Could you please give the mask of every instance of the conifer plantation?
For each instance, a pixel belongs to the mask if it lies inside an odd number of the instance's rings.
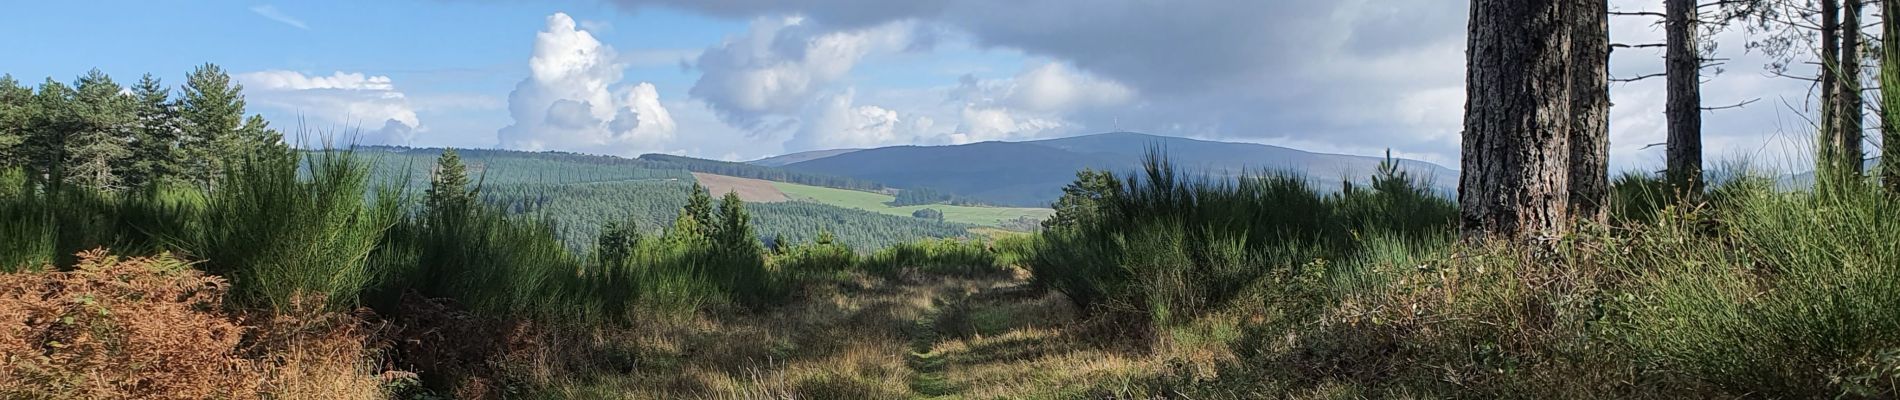
[[[1603,0],[1471,0],[1457,177],[1434,177],[1388,151],[1366,175],[1326,178],[1291,169],[1208,170],[1193,152],[1151,143],[1137,165],[1080,168],[1044,212],[1005,227],[955,223],[956,212],[988,206],[964,194],[783,167],[654,154],[633,158],[555,152],[311,144],[353,132],[283,131],[247,107],[245,88],[220,66],[204,63],[176,81],[146,73],[133,81],[92,68],[67,81],[0,76],[0,399],[777,399],[1894,398],[1900,395],[1900,187],[1892,156],[1873,162],[1868,149],[1896,149],[1900,105],[1900,46],[1889,46],[1900,1],[1663,1],[1664,12],[1616,11]],[[1702,91],[1702,65],[1715,58],[1698,37],[1733,24],[1769,37],[1751,47],[1783,57],[1818,53],[1812,178],[1740,163],[1704,167]],[[1666,48],[1665,170],[1611,171],[1610,53],[1632,47]],[[881,195],[909,217],[792,198],[777,183]],[[1610,41],[1611,18],[1658,18],[1669,42],[1646,46]]]

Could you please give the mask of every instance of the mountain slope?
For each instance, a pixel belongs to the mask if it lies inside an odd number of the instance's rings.
[[[748,162],[747,163],[756,165],[772,167],[782,166],[794,163],[819,159],[852,152],[857,151],[862,149],[831,149],[829,150],[819,150],[794,153],[787,154],[765,158]]]
[[[1245,171],[1273,170],[1300,173],[1310,177],[1318,188],[1335,188],[1341,180],[1362,181],[1375,172],[1382,158],[1376,157],[1317,153],[1261,144],[1220,142],[1123,132],[1025,142],[988,142],[949,146],[900,146],[861,150],[783,165],[784,169],[867,179],[900,188],[932,188],[990,203],[1017,206],[1046,206],[1060,196],[1062,187],[1073,180],[1076,171],[1085,168],[1131,171],[1137,168],[1149,148],[1162,148],[1182,169],[1218,177],[1234,177]],[[1433,164],[1414,160],[1399,160],[1401,168],[1429,181],[1433,187],[1449,192],[1456,187],[1457,171]]]
[[[1062,186],[1073,180],[1076,171],[1085,168],[1125,168],[1133,165],[1127,158],[1110,155],[1085,154],[1031,143],[1015,142],[983,142],[954,146],[900,146],[861,150],[819,159],[789,164],[784,169],[859,178],[880,182],[899,188],[927,188],[947,192],[998,205],[1043,207],[1060,196]]]

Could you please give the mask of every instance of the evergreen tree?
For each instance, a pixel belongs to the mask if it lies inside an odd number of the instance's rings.
[[[712,200],[707,190],[702,186],[694,182],[689,200],[684,210],[686,216],[693,219],[701,226],[710,226],[714,223],[713,216],[713,209]]]
[[[164,87],[159,79],[148,73],[133,87],[134,112],[137,119],[132,151],[132,162],[126,174],[128,186],[142,186],[177,177],[183,170],[184,161],[178,146],[181,135],[177,105],[171,100],[169,88]]]
[[[604,226],[595,243],[596,263],[605,266],[610,266],[623,264],[630,258],[633,251],[640,239],[637,222],[630,216],[620,221],[610,221]]]
[[[247,154],[284,155],[290,152],[288,145],[283,141],[281,133],[270,127],[268,121],[258,114],[252,114],[238,130],[234,140],[234,147]]]
[[[232,82],[228,74],[215,64],[205,64],[195,69],[188,75],[183,89],[179,113],[184,122],[184,135],[181,142],[188,160],[186,167],[189,176],[197,177],[201,185],[214,186],[217,178],[230,160],[243,155],[238,139],[238,131],[244,124],[245,101],[241,92],[241,86]]]
[[[431,181],[431,186],[425,191],[425,209],[432,214],[447,212],[459,212],[467,209],[473,204],[476,192],[469,188],[469,182],[465,168],[458,154],[452,149],[445,149],[438,159]]]
[[[1045,229],[1051,229],[1076,226],[1087,221],[1098,220],[1102,209],[1101,203],[1120,192],[1122,186],[1111,171],[1084,169],[1077,172],[1076,180],[1063,188],[1063,194],[1053,206],[1057,212],[1042,224]]]
[[[693,217],[689,211],[683,209],[673,222],[670,228],[664,234],[664,238],[667,242],[677,246],[692,246],[706,243],[709,237],[706,226],[698,222],[699,220]]]
[[[736,193],[729,192],[722,198],[719,213],[720,222],[713,232],[716,244],[724,251],[729,251],[745,254],[747,249],[754,250],[750,254],[757,255],[756,250],[760,248],[760,243],[750,224],[750,216],[745,210],[743,201],[739,199]]]
[[[32,89],[22,85],[9,74],[0,76],[0,170],[24,167],[27,159],[24,146],[28,134],[29,112],[33,98]]]
[[[66,175],[65,166],[68,140],[79,124],[73,105],[75,94],[71,88],[48,77],[39,87],[29,106],[25,154],[31,179],[51,191],[56,191]]]
[[[115,190],[121,187],[122,174],[131,158],[130,140],[135,119],[129,98],[119,94],[125,89],[98,69],[93,69],[77,80],[76,102],[77,130],[66,144],[67,162],[71,169],[67,177],[74,183],[93,190]]]

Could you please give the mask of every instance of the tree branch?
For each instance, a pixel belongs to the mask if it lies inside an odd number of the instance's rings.
[[[1706,111],[1711,111],[1729,109],[1744,107],[1760,100],[1760,98],[1754,98],[1734,104],[1724,106],[1706,107],[1701,107],[1701,110]]]
[[[1630,78],[1609,78],[1610,82],[1626,83],[1638,81],[1650,78],[1667,76],[1666,73],[1655,73],[1651,74],[1645,74]]]
[[[1611,11],[1607,14],[1614,16],[1647,16],[1659,18],[1666,18],[1665,14],[1658,12],[1633,12]]]

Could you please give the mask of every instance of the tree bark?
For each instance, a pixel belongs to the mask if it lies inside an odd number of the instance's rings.
[[[1861,94],[1861,28],[1862,0],[1845,0],[1840,25],[1839,75],[1837,79],[1839,86],[1836,92],[1839,100],[1836,114],[1838,118],[1836,146],[1839,152],[1840,167],[1846,179],[1857,179],[1864,174],[1863,162],[1864,152],[1863,109],[1864,103]]]
[[[1459,192],[1461,232],[1466,239],[1487,238],[1538,239],[1561,235],[1569,225],[1569,179],[1573,73],[1571,44],[1577,0],[1472,0],[1467,53],[1467,97],[1461,155],[1462,172]]]
[[[1880,167],[1883,185],[1889,194],[1900,194],[1900,156],[1900,124],[1900,0],[1886,0],[1881,3],[1882,27],[1882,36],[1880,76],[1882,97],[1882,155]]]
[[[1687,196],[1701,193],[1702,184],[1703,153],[1701,135],[1700,69],[1702,60],[1699,53],[1697,31],[1697,2],[1693,0],[1665,0],[1666,55],[1665,53],[1667,138],[1666,143],[1666,177],[1674,193]]]
[[[1839,102],[1837,81],[1839,53],[1839,0],[1821,0],[1820,48],[1821,58],[1820,77],[1820,108],[1821,113],[1815,164],[1816,184],[1819,185],[1837,175],[1836,167],[1839,163],[1837,109]]]
[[[1607,205],[1610,189],[1608,165],[1608,115],[1610,106],[1608,62],[1610,56],[1608,0],[1576,0],[1573,36],[1573,87],[1570,146],[1570,212],[1574,218],[1601,223],[1608,221]]]

